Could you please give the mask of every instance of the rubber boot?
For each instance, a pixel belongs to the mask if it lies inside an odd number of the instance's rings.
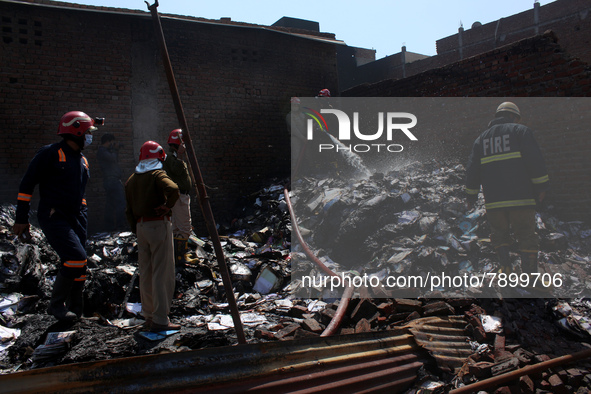
[[[82,316],[84,308],[84,296],[83,292],[85,283],[85,281],[74,281],[70,293],[70,297],[68,305],[68,309],[73,313],[79,318]]]
[[[509,247],[507,246],[501,246],[496,249],[496,250],[500,265],[499,273],[500,272],[501,273],[509,274],[513,272],[511,258],[510,259]]]
[[[65,303],[71,291],[73,285],[74,279],[64,277],[59,271],[55,280],[49,305],[48,312],[61,321],[74,321],[76,318],[76,314],[68,310]]]

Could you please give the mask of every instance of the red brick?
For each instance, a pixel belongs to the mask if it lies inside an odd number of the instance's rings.
[[[316,333],[320,333],[325,329],[314,319],[304,319],[301,325],[303,329]]]
[[[289,336],[293,336],[298,329],[300,329],[300,325],[295,323],[292,323],[279,331],[275,334],[275,338],[279,339],[283,339]]]
[[[370,332],[371,332],[371,327],[370,322],[366,319],[360,319],[355,326],[355,333]]]
[[[553,393],[563,394],[568,394],[569,390],[565,387],[564,383],[560,377],[556,374],[549,376],[548,381],[549,382],[552,389]]]
[[[535,393],[535,385],[531,378],[529,376],[525,375],[520,377],[519,382],[519,386],[523,394],[531,394]]]

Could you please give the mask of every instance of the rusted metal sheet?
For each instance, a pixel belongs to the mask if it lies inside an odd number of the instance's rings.
[[[435,358],[438,366],[443,369],[456,372],[464,364],[466,360],[473,352],[470,342],[470,338],[466,333],[466,328],[468,323],[463,316],[434,316],[414,320],[406,326],[414,336],[416,342],[421,346],[428,350],[431,355]]]
[[[83,363],[33,370],[0,376],[0,385],[2,393],[107,392],[214,392],[218,393],[249,392],[319,392],[327,390],[349,392],[400,392],[409,387],[416,377],[416,373],[428,356],[414,341],[408,331],[394,330],[332,337],[321,337],[301,340],[231,346],[157,355],[141,356],[97,362]]]

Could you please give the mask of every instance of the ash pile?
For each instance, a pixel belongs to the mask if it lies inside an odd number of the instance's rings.
[[[212,242],[206,237],[191,236],[192,261],[177,268],[177,283],[170,319],[182,325],[181,333],[153,342],[138,335],[142,319],[137,274],[137,250],[135,237],[131,232],[95,234],[88,241],[89,277],[86,283],[84,318],[66,327],[46,312],[59,260],[36,226],[32,226],[33,243],[22,244],[9,232],[14,219],[14,207],[5,204],[0,211],[0,252],[2,256],[1,349],[0,366],[3,373],[64,364],[232,345],[237,342]],[[304,214],[297,220],[305,242],[325,265],[335,272],[351,271],[381,277],[422,271],[434,267],[451,272],[493,272],[499,267],[490,243],[482,205],[469,215],[464,211],[463,190],[464,169],[460,164],[416,163],[401,169],[359,180],[301,178],[290,197]],[[380,288],[358,287],[349,304],[337,334],[341,335],[406,327],[434,358],[417,378],[415,391],[453,388],[586,348],[591,340],[591,303],[585,298],[512,299],[480,298],[478,293],[439,290],[404,297]],[[325,287],[308,288],[302,297],[298,270],[319,271],[306,257],[299,244],[291,247],[293,229],[281,182],[277,182],[243,199],[243,208],[233,221],[219,229],[248,343],[289,340],[321,335],[334,318],[341,301],[342,289],[331,292]],[[538,231],[542,241],[541,264],[551,271],[562,273],[572,286],[584,293],[591,250],[591,231],[584,223],[559,221],[548,206],[538,215]],[[522,389],[575,392],[580,388],[591,388],[591,365],[584,363],[546,372],[518,383]],[[420,341],[432,319],[461,318],[458,336],[467,347],[458,360],[437,357],[439,351]],[[514,253],[516,269],[520,261]]]
[[[466,212],[464,185],[465,171],[463,165],[433,161],[426,163],[415,162],[385,174],[379,173],[357,180],[304,177],[293,183],[293,190],[298,190],[292,200],[304,242],[315,250],[320,260],[335,273],[351,272],[364,275],[366,283],[385,284],[386,278],[428,278],[432,279],[416,282],[430,285],[421,287],[397,286],[368,286],[377,299],[395,296],[440,298],[477,297],[533,298],[541,295],[529,291],[523,283],[508,280],[500,286],[497,280],[480,283],[476,282],[477,286],[454,285],[432,278],[444,272],[446,277],[483,277],[489,280],[499,269],[498,259],[489,239],[490,231],[486,218],[482,194],[474,210]],[[536,216],[537,227],[540,243],[539,266],[548,278],[558,279],[542,296],[565,297],[590,296],[589,264],[591,252],[591,231],[589,225],[579,221],[563,222],[554,215],[552,206],[542,206]],[[294,241],[294,282],[301,281],[302,277],[319,276],[319,271]],[[297,295],[331,298],[325,286],[310,286]],[[510,279],[519,279],[520,259],[515,246],[511,254],[515,276]],[[319,278],[307,283],[323,283]]]

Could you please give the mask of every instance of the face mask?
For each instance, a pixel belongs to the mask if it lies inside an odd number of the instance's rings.
[[[84,147],[86,147],[92,144],[93,139],[93,135],[91,134],[86,134],[85,136]]]

